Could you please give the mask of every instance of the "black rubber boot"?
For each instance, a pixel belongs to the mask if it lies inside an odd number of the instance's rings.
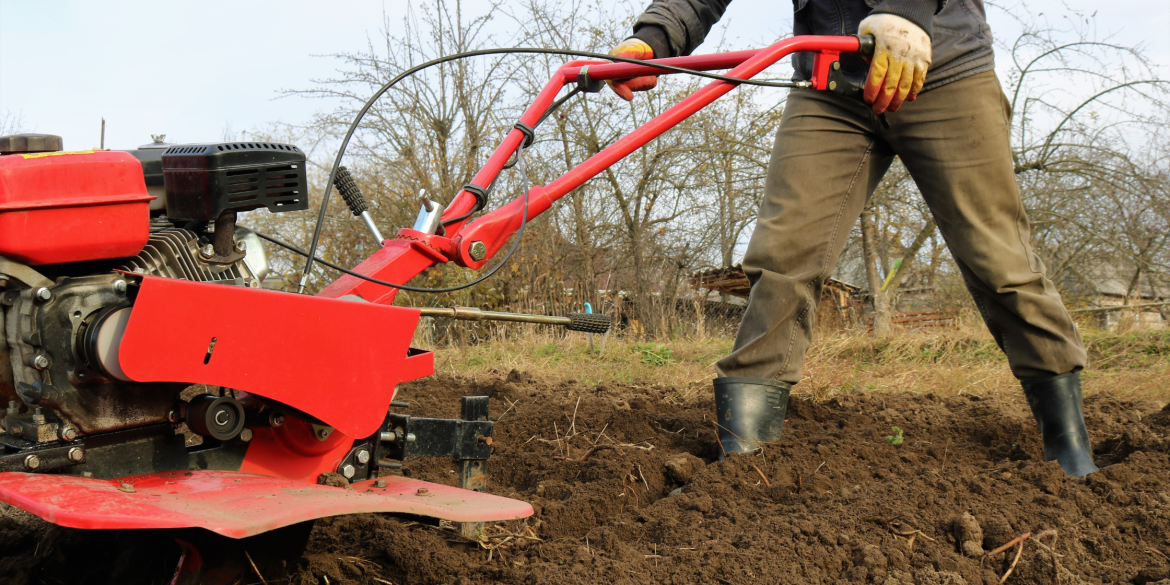
[[[1052,377],[1022,380],[1025,396],[1040,429],[1043,440],[1045,461],[1057,460],[1067,476],[1083,477],[1098,470],[1094,462],[1082,410],[1082,393],[1079,372],[1072,372]]]
[[[792,384],[761,379],[738,377],[717,377],[714,381],[715,402],[719,439],[721,446],[719,460],[723,460],[727,453],[749,453],[758,450],[762,443],[780,440]]]

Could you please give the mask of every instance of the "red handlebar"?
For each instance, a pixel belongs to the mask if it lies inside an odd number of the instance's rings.
[[[406,282],[427,268],[451,261],[470,268],[481,268],[520,227],[524,205],[523,196],[474,220],[469,225],[465,220],[447,225],[445,237],[407,229],[401,230],[395,239],[385,241],[382,248],[354,269],[358,273],[389,282]],[[654,60],[666,65],[704,71],[730,69],[726,76],[741,79],[750,79],[789,54],[796,52],[816,52],[810,87],[822,90],[830,88],[831,67],[841,54],[872,51],[872,38],[807,35],[787,38],[764,49]],[[544,187],[533,187],[528,194],[528,221],[549,209],[555,201],[739,85],[731,81],[715,80]],[[559,68],[519,120],[523,124],[533,128],[565,85],[578,83],[584,70],[589,82],[676,73],[648,65],[597,61],[573,61]],[[398,290],[346,275],[326,287],[319,295],[334,298],[354,293],[371,302],[390,304]],[[525,138],[523,130],[512,129],[472,181],[474,185],[489,186]],[[444,219],[457,218],[474,210],[476,195],[462,189],[444,211]]]

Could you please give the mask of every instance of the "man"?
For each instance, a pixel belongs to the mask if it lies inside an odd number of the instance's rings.
[[[1080,477],[1096,471],[1082,414],[1080,376],[1087,357],[1077,329],[1030,244],[1030,229],[1016,183],[1009,141],[1011,111],[994,71],[992,40],[981,0],[793,0],[795,35],[873,35],[877,42],[870,64],[855,55],[842,55],[842,70],[857,83],[864,83],[864,101],[822,91],[801,88],[790,92],[771,158],[758,220],[742,264],[753,288],[732,353],[718,362],[714,386],[722,452],[744,454],[780,437],[791,386],[800,380],[802,359],[811,341],[816,303],[863,208],[895,156],[899,156],[920,189],[986,323],[1022,386],[1043,438],[1045,459],[1058,461],[1067,475]],[[644,59],[688,55],[700,44],[731,0],[655,0],[635,22],[633,35],[613,50],[611,54]],[[656,85],[654,76],[611,82],[612,89],[625,100]],[[798,54],[793,61],[796,79],[811,79],[812,54]]]

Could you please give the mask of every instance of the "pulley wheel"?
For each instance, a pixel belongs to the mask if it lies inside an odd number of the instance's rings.
[[[189,401],[186,418],[187,426],[197,434],[223,441],[228,441],[238,436],[244,427],[244,410],[242,404],[234,398],[227,396],[218,397],[211,394],[203,394],[194,397]]]

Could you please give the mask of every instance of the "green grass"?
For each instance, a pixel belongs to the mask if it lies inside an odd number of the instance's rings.
[[[577,382],[587,385],[619,384],[662,387],[674,401],[708,396],[715,363],[732,350],[732,338],[688,337],[652,340],[626,339],[618,335],[595,335],[592,354],[585,333],[533,332],[523,336],[493,340],[469,346],[436,348],[436,372],[483,379],[505,377],[513,368],[550,383]],[[1009,370],[1005,357],[982,327],[964,326],[954,329],[919,332],[898,332],[886,339],[847,333],[818,336],[805,359],[801,382],[793,389],[795,394],[824,400],[843,393],[900,391],[918,394],[934,393],[942,395],[968,394],[1019,399],[1019,386]],[[1151,330],[1123,333],[1087,329],[1082,333],[1089,353],[1089,366],[1084,375],[1086,395],[1104,391],[1128,399],[1170,400],[1170,331]]]

